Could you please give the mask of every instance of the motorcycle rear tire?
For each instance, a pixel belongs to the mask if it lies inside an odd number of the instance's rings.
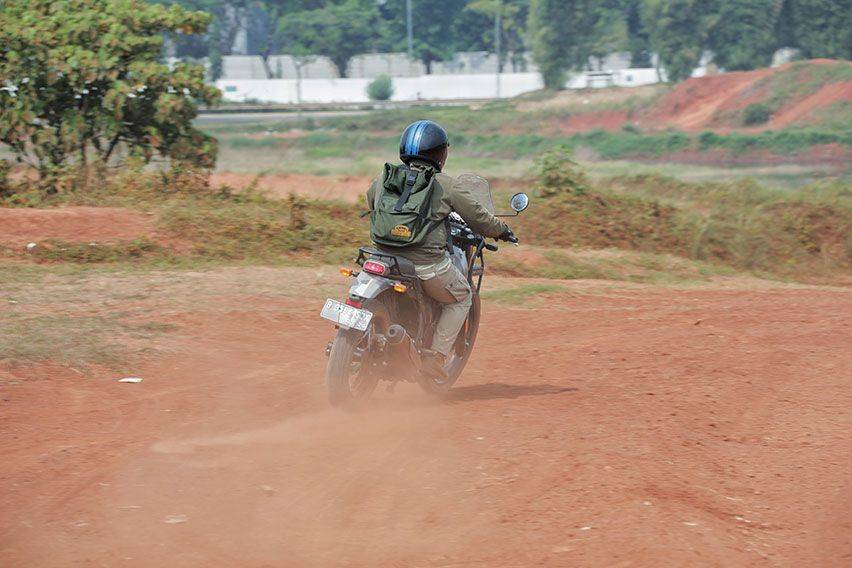
[[[326,379],[330,402],[333,406],[344,407],[352,407],[359,401],[367,400],[371,397],[379,380],[378,374],[371,369],[371,355],[369,350],[365,351],[361,364],[368,367],[359,369],[358,373],[366,373],[354,387],[350,381],[352,374],[353,358],[360,343],[366,341],[367,333],[352,329],[348,330],[340,329],[335,338],[329,356],[326,373]],[[387,307],[377,298],[364,304],[364,308],[373,313],[373,319],[370,324],[371,330],[377,333],[386,333],[390,321]]]

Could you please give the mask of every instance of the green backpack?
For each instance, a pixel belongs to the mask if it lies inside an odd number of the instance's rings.
[[[430,220],[432,198],[435,187],[435,171],[429,168],[420,171],[411,169],[404,165],[385,164],[382,179],[382,184],[377,190],[371,214],[371,238],[377,244],[392,247],[412,247],[421,244],[432,230],[444,222]]]

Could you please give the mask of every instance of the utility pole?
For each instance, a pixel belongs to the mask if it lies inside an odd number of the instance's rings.
[[[407,35],[407,45],[408,55],[410,59],[414,59],[413,36],[413,30],[412,7],[412,0],[406,0],[406,13]]]
[[[497,61],[496,62],[496,97],[497,99],[501,98],[501,57],[502,23],[502,10],[503,4],[501,0],[497,6],[497,10],[495,16],[495,28],[494,32],[495,36],[495,52]]]

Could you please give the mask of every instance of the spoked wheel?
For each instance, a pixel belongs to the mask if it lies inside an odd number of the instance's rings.
[[[445,394],[452,388],[464,369],[472,352],[477,335],[480,319],[480,311],[481,307],[479,294],[474,291],[473,296],[473,302],[469,314],[448,358],[445,368],[448,377],[445,381],[421,376],[418,382],[423,389],[430,394],[441,395]]]
[[[377,356],[371,352],[370,345],[372,337],[378,333],[385,334],[389,323],[388,311],[384,305],[375,300],[365,304],[364,308],[372,312],[373,318],[366,332],[355,330],[339,330],[330,351],[326,374],[330,403],[335,406],[352,406],[356,401],[369,399],[374,391],[380,377],[373,365]]]

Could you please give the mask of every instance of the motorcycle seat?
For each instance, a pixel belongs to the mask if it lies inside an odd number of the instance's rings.
[[[388,263],[392,270],[396,269],[401,276],[412,278],[416,277],[415,264],[411,261],[402,257],[381,251],[377,249],[369,247],[361,247],[360,250],[359,260],[364,257],[371,257],[379,259],[385,259]]]

